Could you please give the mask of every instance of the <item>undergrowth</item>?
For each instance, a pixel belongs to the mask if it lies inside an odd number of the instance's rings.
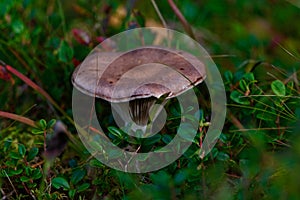
[[[300,28],[287,22],[299,18],[299,8],[287,2],[271,1],[255,1],[251,3],[244,1],[200,1],[177,1],[176,3],[187,21],[178,20],[178,12],[171,10],[167,1],[148,2],[98,1],[67,1],[51,0],[47,3],[35,1],[7,1],[0,2],[0,59],[5,62],[0,65],[0,161],[0,196],[4,199],[205,199],[298,199],[300,195],[298,187],[300,161],[299,134],[300,119],[299,88],[299,46]],[[190,148],[175,162],[160,170],[149,173],[137,174],[125,173],[111,169],[100,162],[83,147],[76,133],[73,120],[71,107],[72,87],[70,78],[73,71],[93,48],[107,37],[128,29],[147,26],[161,26],[165,23],[171,28],[185,31],[207,48],[220,70],[224,81],[227,97],[227,117],[222,133],[212,151],[202,159],[198,155],[210,121],[210,111],[206,108],[200,108],[199,130]],[[48,135],[53,134],[53,126],[59,119],[67,125],[69,141],[63,152],[52,160],[44,154]],[[168,105],[169,113],[167,131],[143,143],[145,151],[167,144],[174,135],[178,113],[175,105]],[[109,122],[110,118],[106,117],[102,123],[111,125],[104,133],[118,145],[126,140],[126,134]],[[204,100],[209,106],[208,95],[203,93]]]

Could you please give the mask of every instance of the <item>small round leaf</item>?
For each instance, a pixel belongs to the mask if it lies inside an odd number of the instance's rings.
[[[39,150],[37,147],[33,147],[33,149],[32,147],[28,153],[27,160],[28,161],[30,161],[34,159],[37,154],[38,154]]]
[[[286,94],[286,88],[283,82],[279,80],[276,80],[272,82],[271,87],[273,92],[278,96],[285,96]]]
[[[21,156],[24,157],[25,153],[26,153],[26,149],[24,145],[22,144],[18,144],[18,151]]]
[[[57,189],[61,188],[62,186],[62,188],[68,190],[66,189],[70,189],[70,186],[66,179],[62,177],[57,177],[53,179],[52,178],[52,183],[53,187],[55,187]]]
[[[72,175],[70,181],[75,185],[81,180],[82,180],[85,175],[86,175],[86,171],[81,169],[76,169],[78,170],[74,170],[72,173]]]
[[[82,185],[78,186],[77,191],[80,192],[84,191],[90,187],[90,184],[88,183],[83,183]]]
[[[47,127],[47,122],[43,119],[42,118],[39,122],[40,127],[44,129]]]

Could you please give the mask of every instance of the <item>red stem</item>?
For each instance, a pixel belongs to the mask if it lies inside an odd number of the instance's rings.
[[[70,122],[74,125],[74,121],[66,114],[64,110],[60,108],[60,107],[48,93],[43,89],[27,77],[14,68],[8,65],[5,66],[7,70],[19,78],[23,81],[28,85],[38,92],[40,94],[46,98],[50,103],[66,117],[69,121]]]
[[[28,125],[32,127],[37,127],[34,121],[28,118],[18,115],[12,113],[1,111],[0,112],[0,117],[3,117],[15,120],[16,121],[18,121]]]
[[[36,84],[27,77],[12,67],[8,65],[5,66],[8,71],[15,75],[23,81],[28,85],[31,87],[46,98],[48,101],[56,107],[56,103],[49,94]]]
[[[8,65],[5,65],[6,69],[13,74],[19,78],[43,96],[57,109],[74,125],[75,125],[74,122],[68,115],[52,98],[48,93],[35,83],[32,81],[27,77],[14,68]],[[79,144],[76,139],[75,139],[71,133],[67,132],[67,135],[73,143],[77,145]],[[25,122],[29,122],[27,121],[25,120]],[[34,123],[33,120],[32,122]],[[28,125],[30,125],[29,123]]]
[[[188,35],[195,40],[196,40],[196,39],[191,27],[176,5],[173,0],[168,0],[168,2],[170,6],[175,14],[179,19]]]

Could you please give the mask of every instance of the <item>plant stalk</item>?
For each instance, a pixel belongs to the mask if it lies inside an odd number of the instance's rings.
[[[195,36],[191,27],[181,12],[176,5],[173,0],[168,0],[168,2],[171,8],[175,14],[179,19],[188,35],[193,39],[196,40]]]
[[[35,128],[37,127],[34,121],[26,117],[21,116],[16,114],[11,113],[2,111],[0,111],[0,117],[3,117],[8,118],[13,120],[18,121],[20,122],[28,125]]]

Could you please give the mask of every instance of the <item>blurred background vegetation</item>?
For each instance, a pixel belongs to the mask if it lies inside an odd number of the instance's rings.
[[[212,56],[223,77],[226,88],[228,103],[227,118],[220,139],[209,155],[201,160],[198,155],[200,142],[205,135],[206,127],[205,122],[209,122],[209,113],[201,110],[203,116],[200,120],[200,128],[194,143],[181,158],[169,166],[154,172],[142,174],[128,174],[113,170],[101,164],[86,151],[77,151],[71,141],[62,154],[49,164],[42,155],[44,142],[44,136],[27,125],[4,118],[0,119],[0,195],[4,199],[168,199],[300,199],[300,193],[300,147],[299,127],[300,123],[299,85],[300,47],[300,26],[297,21],[300,17],[299,1],[269,0],[204,0],[200,1],[184,0],[175,3],[192,28],[196,39]],[[85,0],[70,1],[64,0],[35,1],[31,0],[1,0],[0,5],[0,59],[29,78],[48,93],[65,113],[61,113],[52,103],[17,77],[9,73],[2,67],[0,73],[0,110],[20,115],[39,122],[39,130],[51,132],[52,119],[61,119],[77,139],[76,130],[67,116],[72,116],[71,104],[72,86],[70,79],[73,71],[93,48],[106,38],[129,29],[148,26],[164,27],[151,1]],[[166,0],[155,2],[168,27],[185,33],[183,26]],[[163,135],[156,142],[163,144],[169,139]],[[113,139],[117,130],[110,128]]]

